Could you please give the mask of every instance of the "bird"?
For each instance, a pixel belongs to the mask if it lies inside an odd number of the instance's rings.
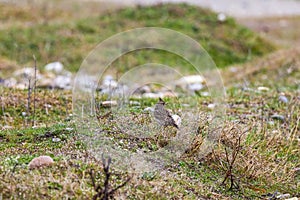
[[[158,124],[159,124],[165,127],[170,126],[174,127],[178,129],[179,129],[178,125],[175,122],[173,118],[169,112],[169,111],[165,109],[165,101],[162,100],[162,98],[159,98],[159,100],[156,104],[154,110],[154,117]]]

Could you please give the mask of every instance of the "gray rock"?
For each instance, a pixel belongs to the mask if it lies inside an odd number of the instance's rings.
[[[153,93],[149,92],[151,93],[144,93],[142,96],[145,98],[156,98],[159,99],[157,98],[162,97],[162,94],[160,93]]]
[[[17,80],[16,79],[11,77],[12,78],[5,79],[3,85],[6,87],[10,88],[14,88],[17,84]]]
[[[144,85],[144,86],[137,88],[134,92],[138,94],[150,93],[151,92],[151,88],[147,85]]]
[[[108,108],[113,107],[118,105],[117,102],[117,101],[112,100],[110,101],[105,101],[101,102],[101,106],[106,107],[104,108]]]
[[[106,75],[108,76],[105,76],[102,82],[101,86],[105,88],[110,88],[112,89],[117,87],[118,86],[118,82],[114,80],[112,76],[110,75]]]
[[[199,83],[196,83],[188,85],[188,90],[193,91],[198,91],[204,88],[203,84]]]
[[[212,110],[214,109],[216,105],[212,103],[210,105],[209,103],[207,107]]]
[[[129,104],[133,106],[140,106],[141,105],[140,102],[136,101],[130,101]]]
[[[201,92],[200,95],[204,97],[206,97],[210,96],[210,93],[205,91],[206,92]]]
[[[65,89],[72,89],[71,82],[72,84],[72,80],[71,77],[62,75],[58,75],[53,81],[53,86],[54,88]]]
[[[50,166],[50,165],[54,164],[54,163],[53,159],[49,156],[41,156],[37,157],[32,160],[31,161],[28,165],[29,169],[34,169],[44,167]]]
[[[278,100],[284,103],[288,103],[289,101],[287,97],[283,95],[280,95],[278,99],[280,99]]]
[[[268,87],[261,86],[256,89],[259,91],[266,92],[270,90]]]
[[[35,68],[24,67],[26,68],[17,69],[19,70],[14,71],[13,76],[18,77],[22,77],[27,78],[34,77],[35,70],[33,69]]]
[[[283,121],[285,120],[285,117],[283,115],[275,114],[270,117],[273,119]]]
[[[154,108],[152,107],[147,107],[143,110],[146,112],[154,112]]]
[[[52,141],[55,142],[60,142],[62,140],[59,138],[52,138]]]
[[[227,17],[224,13],[218,13],[217,18],[219,22],[223,22],[226,21]]]
[[[181,78],[175,82],[175,85],[181,87],[183,89],[188,89],[188,86],[191,85],[195,84],[199,84],[203,85],[205,82],[205,80],[203,76],[199,75],[191,75],[189,76],[185,76]]]
[[[280,199],[286,199],[290,197],[290,194],[280,194],[275,196],[277,197],[275,198]]]
[[[59,74],[63,72],[64,68],[63,64],[59,62],[53,62],[48,64],[43,68],[47,71],[51,71],[57,73],[55,74]]]

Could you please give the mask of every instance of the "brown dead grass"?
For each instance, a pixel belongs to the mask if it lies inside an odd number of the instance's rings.
[[[37,1],[27,0],[22,1],[14,1],[3,3],[0,2],[0,10],[1,14],[0,19],[0,29],[7,29],[11,27],[26,27],[33,26],[39,24],[62,23],[68,21],[86,17],[97,16],[101,13],[108,12],[120,8],[121,5],[109,2],[84,1],[76,0],[71,3],[69,1],[65,0],[60,1],[56,0],[52,1],[41,0]]]
[[[235,83],[242,81],[247,80],[263,71],[274,71],[280,68],[287,68],[287,66],[293,64],[293,67],[298,70],[300,69],[300,45],[292,48],[280,50],[270,54],[262,58],[259,58],[251,62],[241,65],[233,66],[225,69],[221,71],[221,75],[225,84],[225,85]]]
[[[251,29],[270,41],[279,45],[283,47],[292,47],[300,43],[300,16],[292,16],[288,17],[277,17],[255,18],[250,18],[238,19],[239,23],[240,23]]]

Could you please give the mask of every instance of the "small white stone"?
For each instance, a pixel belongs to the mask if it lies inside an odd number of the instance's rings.
[[[62,140],[59,138],[52,138],[52,142],[60,142]]]
[[[17,80],[14,78],[8,78],[10,79],[5,79],[4,82],[4,86],[10,88],[14,88],[17,84]]]
[[[186,87],[188,85],[198,83],[204,84],[205,82],[205,80],[203,76],[199,75],[192,75],[188,76],[185,76],[176,81],[176,83],[175,84],[182,87]]]
[[[208,92],[201,92],[200,95],[204,97],[206,97],[210,96],[210,93]]]
[[[162,95],[158,93],[144,93],[142,96],[145,98],[157,98],[162,97]]]
[[[198,91],[204,88],[203,84],[199,83],[196,83],[188,85],[188,89],[191,91]]]
[[[290,197],[290,194],[280,194],[275,197],[278,199],[286,199]]]
[[[113,107],[118,105],[117,102],[118,101],[112,100],[110,101],[105,101],[101,102],[101,106],[106,107],[106,108]]]
[[[206,106],[210,109],[214,109],[216,105],[212,103],[213,104],[208,104],[208,106]]]
[[[53,62],[48,64],[44,67],[46,71],[52,71],[58,74],[62,72],[64,68],[63,64],[59,62]]]
[[[15,71],[14,71],[13,75],[16,76],[32,77],[33,77],[35,72],[34,68],[24,67],[26,68],[19,69]]]
[[[53,81],[53,84],[55,88],[66,89],[70,89],[72,88],[71,85],[72,80],[71,77],[62,75],[57,76]]]
[[[141,105],[140,102],[136,101],[130,101],[130,103],[129,101],[130,105],[136,106],[140,106]]]
[[[279,101],[283,102],[284,103],[288,103],[288,101],[289,101],[287,97],[283,95],[280,95],[279,97]]]
[[[218,13],[217,17],[218,21],[223,22],[227,19],[227,16],[223,13]]]
[[[38,157],[37,157],[32,160],[31,161],[28,165],[29,169],[35,169],[37,168],[49,166],[53,164],[54,163],[53,159],[49,156],[40,156]]]
[[[267,87],[261,86],[257,88],[260,92],[261,91],[265,92],[269,91],[269,88]]]
[[[146,112],[154,112],[154,108],[150,107],[147,107],[143,110]]]
[[[275,114],[270,117],[273,119],[283,121],[285,120],[285,117],[283,115]]]

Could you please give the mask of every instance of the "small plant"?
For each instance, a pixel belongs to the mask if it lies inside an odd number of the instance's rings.
[[[230,146],[231,146],[232,150],[230,156],[229,154],[227,146],[225,146],[225,161],[222,162],[225,164],[222,164],[223,168],[223,169],[225,172],[225,176],[221,184],[221,186],[226,184],[227,179],[228,180],[230,181],[230,185],[229,190],[235,189],[239,189],[240,187],[235,176],[233,171],[234,169],[235,163],[239,154],[240,154],[242,147],[241,143],[241,139],[244,134],[248,132],[248,130],[247,130],[240,133],[239,133],[235,139],[236,140],[232,142]],[[234,126],[232,126],[231,130],[235,129],[234,128]]]
[[[103,200],[107,200],[112,198],[115,192],[119,189],[123,187],[130,181],[131,177],[129,177],[120,185],[112,189],[110,182],[111,175],[113,175],[110,171],[111,158],[109,156],[106,160],[102,154],[102,161],[105,178],[104,184],[102,187],[101,185],[96,183],[95,173],[94,170],[90,170],[90,172],[89,173],[92,181],[92,185],[96,193],[93,197],[92,199],[95,200],[99,199]]]

